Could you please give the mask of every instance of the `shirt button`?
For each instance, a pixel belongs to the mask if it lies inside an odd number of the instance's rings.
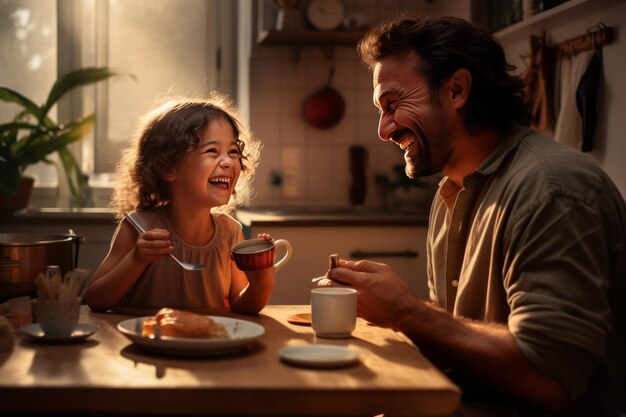
[[[455,279],[451,281],[451,286],[455,288],[458,287],[459,283],[459,281]]]

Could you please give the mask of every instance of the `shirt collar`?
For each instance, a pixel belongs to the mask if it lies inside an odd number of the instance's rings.
[[[480,166],[476,169],[475,173],[481,174],[485,176],[489,175],[497,171],[511,152],[513,152],[519,145],[522,140],[533,132],[533,129],[527,126],[521,125],[516,125],[506,134],[494,150]]]
[[[522,125],[516,125],[508,131],[494,150],[480,166],[476,170],[465,177],[463,181],[465,187],[477,181],[482,181],[483,178],[497,171],[503,163],[507,156],[517,148],[522,140],[533,132],[532,128]],[[439,183],[439,191],[444,200],[451,200],[450,195],[456,195],[460,189],[446,175]]]

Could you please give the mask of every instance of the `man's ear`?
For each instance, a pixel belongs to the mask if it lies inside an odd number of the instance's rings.
[[[455,109],[461,109],[467,101],[471,90],[472,78],[471,74],[468,70],[461,68],[454,72],[447,82],[451,101]]]

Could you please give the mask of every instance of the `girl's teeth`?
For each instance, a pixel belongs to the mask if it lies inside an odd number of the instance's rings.
[[[228,188],[230,183],[230,179],[228,178],[217,178],[213,179],[210,179],[209,182],[211,184],[218,187],[223,188]]]

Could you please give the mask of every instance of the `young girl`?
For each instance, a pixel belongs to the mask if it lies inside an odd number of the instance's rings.
[[[127,307],[154,309],[165,307],[204,310],[221,310],[229,308],[238,313],[256,314],[266,305],[273,289],[274,269],[243,273],[230,258],[230,246],[244,239],[241,224],[225,213],[243,200],[258,161],[260,145],[240,123],[232,106],[222,97],[216,95],[208,100],[179,100],[169,102],[150,114],[134,145],[124,153],[116,171],[117,181],[113,199],[120,222],[114,234],[110,250],[89,284],[86,294],[88,305],[95,311]],[[170,252],[184,262],[205,264],[206,268],[196,271],[183,270],[170,256]],[[131,216],[147,232],[139,233],[124,216]],[[271,239],[270,235],[262,234],[260,238]]]

